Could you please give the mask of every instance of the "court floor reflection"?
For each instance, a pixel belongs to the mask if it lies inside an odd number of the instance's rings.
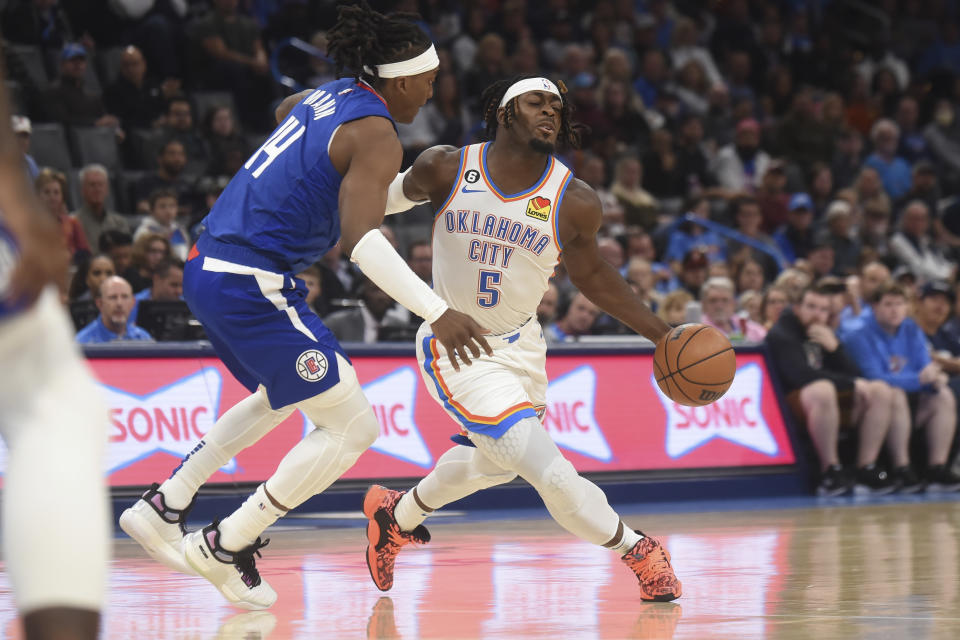
[[[339,528],[291,527],[269,531],[272,540],[259,567],[280,595],[277,604],[268,612],[242,612],[227,605],[212,587],[199,578],[177,575],[149,561],[127,538],[116,540],[103,638],[147,640],[173,638],[187,640],[349,638],[413,639],[420,638],[571,638],[696,639],[902,638],[938,640],[958,637],[960,594],[960,502],[922,502],[790,509],[632,515],[627,519],[663,536],[684,586],[684,597],[675,603],[641,603],[632,573],[613,554],[571,538],[550,520],[534,518],[433,523],[431,545],[404,551],[399,560],[394,589],[383,595],[371,583],[363,558],[365,540],[360,526]],[[20,638],[6,576],[0,577],[0,628],[8,638]]]

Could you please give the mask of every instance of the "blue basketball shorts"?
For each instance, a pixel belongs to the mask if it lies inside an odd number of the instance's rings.
[[[277,273],[204,255],[195,250],[186,264],[184,274],[184,298],[193,313],[202,324],[217,355],[236,378],[253,393],[261,383],[265,387],[271,407],[277,409],[313,397],[335,386],[340,380],[336,354],[347,357],[335,337],[306,303],[306,286],[290,273]]]

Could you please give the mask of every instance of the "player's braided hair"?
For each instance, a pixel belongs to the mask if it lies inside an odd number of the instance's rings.
[[[376,79],[376,65],[396,62],[426,51],[432,43],[429,37],[414,21],[419,19],[418,14],[397,12],[385,15],[375,11],[364,1],[357,5],[339,7],[337,22],[328,33],[328,55],[333,59],[338,77],[349,76],[359,79],[365,76],[369,79]],[[364,72],[364,65],[374,70],[372,75]]]
[[[524,74],[497,81],[486,88],[481,95],[481,100],[483,119],[485,123],[486,139],[494,140],[499,124],[497,117],[500,103],[508,88],[518,81],[539,76]],[[579,148],[582,125],[575,124],[572,119],[574,108],[566,96],[567,89],[561,81],[556,84],[561,93],[562,106],[560,127],[557,140],[559,147]],[[505,127],[509,128],[516,117],[516,97],[505,104]]]

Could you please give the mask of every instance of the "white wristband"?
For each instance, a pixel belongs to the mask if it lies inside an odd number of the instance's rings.
[[[448,304],[442,299],[410,269],[379,229],[373,229],[363,236],[353,249],[350,260],[358,265],[362,272],[396,301],[431,324],[447,311]]]
[[[385,215],[391,215],[403,212],[427,201],[414,201],[408,198],[405,193],[403,188],[403,184],[405,177],[412,167],[397,175],[388,187],[386,204]]]

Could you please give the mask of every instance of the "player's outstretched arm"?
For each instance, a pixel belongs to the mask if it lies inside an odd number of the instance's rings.
[[[602,221],[602,211],[600,202],[595,192],[580,180],[573,180],[564,198],[562,208],[559,212],[561,236],[563,243],[563,262],[572,282],[586,297],[603,310],[656,344],[671,328],[655,314],[637,297],[621,275],[600,256],[597,245],[596,236]]]
[[[465,364],[472,364],[468,352],[479,359],[481,350],[492,356],[492,350],[483,335],[488,332],[467,315],[449,308],[446,303],[410,269],[379,230],[383,220],[388,186],[395,176],[402,157],[402,149],[390,123],[383,118],[369,117],[342,125],[331,146],[331,160],[343,176],[339,196],[341,227],[341,247],[370,279],[395,300],[431,324],[434,333],[447,350],[454,368],[458,368],[457,357]]]
[[[385,215],[391,215],[407,211],[415,206],[441,197],[447,193],[456,179],[459,166],[459,150],[451,146],[439,145],[425,150],[419,155],[410,168],[394,177],[388,189]]]
[[[52,216],[44,212],[36,199],[25,171],[23,156],[11,127],[10,104],[5,83],[0,83],[0,209],[3,221],[17,240],[19,256],[17,265],[11,277],[9,294],[11,299],[32,302],[47,284],[54,283],[61,285],[65,283],[69,257],[63,247],[61,233]],[[5,79],[5,70],[0,76]],[[0,68],[4,64],[0,57]]]

